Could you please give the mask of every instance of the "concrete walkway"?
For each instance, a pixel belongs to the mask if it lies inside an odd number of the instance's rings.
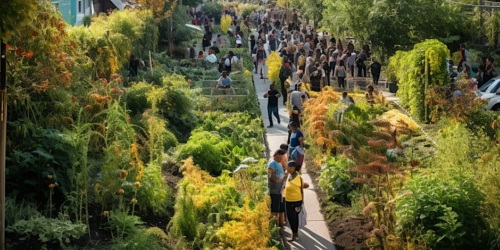
[[[326,221],[320,210],[320,206],[316,192],[316,188],[307,172],[307,167],[304,161],[302,173],[303,181],[310,184],[310,188],[304,189],[304,201],[307,213],[307,224],[305,228],[299,230],[299,239],[290,243],[291,249],[308,250],[324,250],[322,249],[334,250],[335,247],[330,236]],[[271,154],[278,149],[281,144],[287,143],[288,133],[287,125],[289,121],[289,116],[285,106],[282,105],[283,101],[281,96],[279,100],[279,110],[281,125],[274,120],[272,128],[266,128],[267,140]],[[264,124],[267,127],[269,124],[267,109],[267,99],[263,97],[264,93],[269,89],[270,80],[266,79],[260,79],[260,74],[253,74],[257,94],[263,118]],[[285,231],[287,235],[291,236],[291,230],[286,226]]]

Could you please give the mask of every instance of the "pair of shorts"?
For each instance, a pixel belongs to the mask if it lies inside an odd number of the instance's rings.
[[[285,212],[285,206],[283,196],[282,198],[281,194],[270,194],[271,200],[271,211],[272,213],[281,212]]]

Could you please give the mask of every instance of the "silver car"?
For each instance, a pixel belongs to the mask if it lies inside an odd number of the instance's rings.
[[[478,97],[484,100],[488,101],[487,107],[485,107],[489,110],[500,111],[500,77],[496,77],[491,79],[479,88],[476,93]]]

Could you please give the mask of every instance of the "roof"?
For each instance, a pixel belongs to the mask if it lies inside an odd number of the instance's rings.
[[[128,7],[133,9],[139,6],[134,0],[110,0],[118,9],[122,10]]]

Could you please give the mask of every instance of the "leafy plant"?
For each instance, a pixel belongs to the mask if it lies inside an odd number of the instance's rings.
[[[150,229],[141,229],[137,232],[132,234],[125,238],[116,240],[111,249],[115,250],[119,250],[123,249],[128,250],[138,250],[143,249],[158,250],[165,249],[161,243],[161,239],[155,235],[151,233]]]
[[[482,233],[485,228],[485,223],[480,214],[481,203],[484,201],[484,194],[479,190],[475,180],[470,176],[458,173],[448,177],[435,173],[431,175],[419,175],[405,184],[405,189],[411,192],[396,201],[398,221],[398,231],[405,237],[407,236],[412,237],[412,233],[411,229],[421,225],[428,236],[429,245],[439,248],[450,246],[457,248],[474,248],[480,246],[486,247]]]
[[[394,59],[390,58],[389,66],[390,76],[395,77],[399,87],[398,95],[401,99],[402,103],[409,108],[409,112],[418,119],[422,121],[428,121],[430,110],[435,110],[436,107],[431,103],[428,102],[429,92],[432,88],[446,85],[449,81],[446,65],[446,60],[449,55],[449,50],[444,44],[436,40],[427,40],[423,42],[415,45],[412,51],[398,53]]]
[[[14,233],[20,236],[20,241],[30,237],[37,237],[42,242],[58,242],[62,248],[66,244],[70,243],[72,239],[78,239],[86,233],[87,225],[80,223],[74,223],[69,220],[68,216],[61,214],[56,219],[40,216],[35,216],[25,220],[19,220],[12,225],[7,227],[5,231]]]
[[[173,205],[173,196],[172,192],[170,188],[165,182],[162,175],[160,167],[154,163],[150,163],[144,170],[144,174],[142,178],[141,186],[137,193],[137,200],[141,203],[138,203],[141,210],[145,212],[147,211],[151,211],[155,214],[166,215],[168,211]]]
[[[58,184],[58,190],[57,192],[58,202],[62,195],[66,195],[73,189],[68,178],[68,172],[70,164],[69,154],[73,149],[71,145],[65,141],[63,133],[54,129],[43,129],[33,128],[30,134],[23,143],[16,146],[6,159],[8,167],[6,171],[7,186],[12,195],[17,196],[22,193],[24,198],[37,200],[41,203],[49,200],[50,192],[48,185],[53,181]],[[52,180],[48,179],[47,176],[51,176]]]
[[[37,211],[37,207],[34,203],[24,200],[20,202],[16,202],[15,198],[6,197],[5,204],[5,223],[6,227],[13,225],[18,221],[23,220],[28,220],[32,217],[38,217],[42,215]]]
[[[322,191],[326,193],[328,197],[331,201],[345,205],[351,205],[350,196],[350,192],[354,189],[354,185],[351,181],[352,175],[348,169],[356,164],[345,156],[341,155],[334,157],[329,157],[326,162],[322,167],[318,181],[319,186]]]
[[[221,20],[221,14],[223,11],[224,6],[221,3],[217,2],[210,2],[212,3],[207,3],[202,6],[202,12],[204,12],[208,13],[209,16],[214,19],[215,22],[219,20]]]
[[[114,240],[121,240],[131,235],[138,233],[144,223],[141,221],[140,217],[134,215],[130,215],[125,211],[118,211],[114,210],[109,212],[109,218],[108,223],[113,235]]]

